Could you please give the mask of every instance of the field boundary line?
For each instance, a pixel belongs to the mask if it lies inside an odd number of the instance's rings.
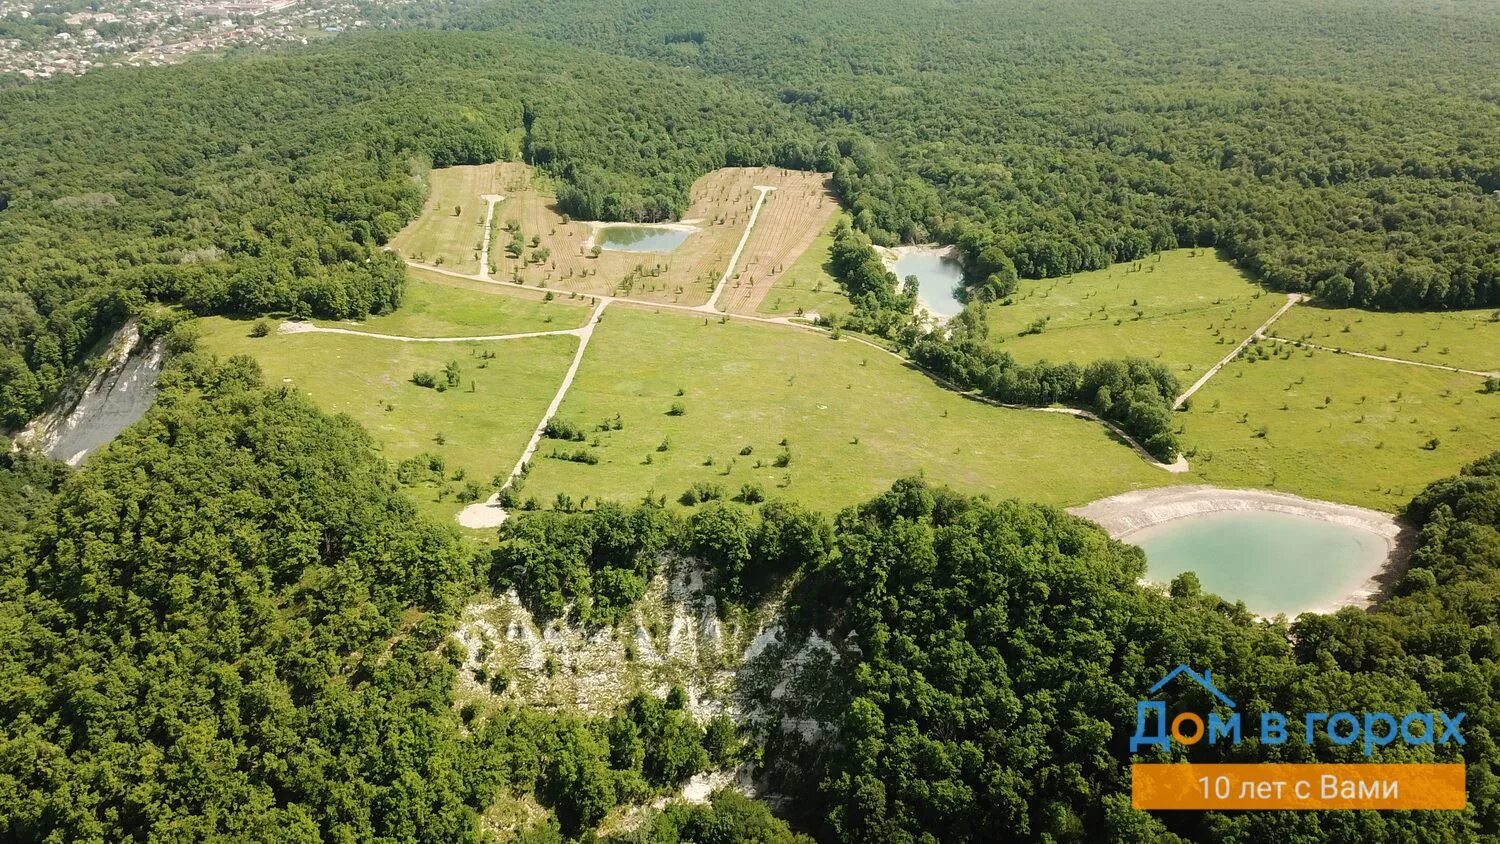
[[[1270,335],[1266,335],[1263,339],[1343,355],[1389,363],[1428,368],[1486,378],[1500,378],[1500,371],[1491,371],[1473,370],[1446,365],[1360,352],[1317,344],[1306,341]]]
[[[1175,400],[1173,406],[1174,410],[1180,409],[1188,399],[1203,387],[1210,379],[1242,353],[1245,348],[1258,338],[1266,336],[1265,332],[1284,314],[1303,299],[1302,294],[1288,293],[1286,302],[1253,332],[1242,341],[1228,354],[1212,367]]]
[[[314,333],[346,335],[401,342],[431,343],[484,342],[516,340],[555,336],[578,336],[587,326],[571,329],[564,329],[496,335],[463,336],[457,337],[424,337],[386,334],[331,327],[318,326],[311,323],[288,321],[282,323],[278,333],[290,335]]]

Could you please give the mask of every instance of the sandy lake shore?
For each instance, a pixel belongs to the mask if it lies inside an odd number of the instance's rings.
[[[961,257],[957,245],[921,244],[893,247],[874,247],[887,270],[900,276],[896,266],[897,262],[909,256],[917,255],[951,259],[958,262]],[[933,310],[930,304],[924,300],[919,291],[917,299],[917,309],[939,325],[946,323],[952,317],[939,314]]]
[[[1379,599],[1404,573],[1414,539],[1412,531],[1392,515],[1365,508],[1306,498],[1285,493],[1251,489],[1227,489],[1201,485],[1164,487],[1121,494],[1069,509],[1070,513],[1096,522],[1113,538],[1127,541],[1141,531],[1178,519],[1212,513],[1245,512],[1279,513],[1324,521],[1368,531],[1385,540],[1386,552],[1359,586],[1334,601],[1308,606],[1300,611],[1308,612],[1332,612],[1344,606],[1367,607]]]

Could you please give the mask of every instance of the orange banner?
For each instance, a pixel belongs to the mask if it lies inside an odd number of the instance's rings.
[[[1383,810],[1462,810],[1465,806],[1465,765],[1459,764],[1133,764],[1132,769],[1132,800],[1136,810],[1293,810],[1362,809]]]

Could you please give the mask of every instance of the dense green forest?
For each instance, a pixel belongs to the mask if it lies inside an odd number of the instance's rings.
[[[675,791],[690,774],[751,761],[783,802],[770,806],[725,791],[703,806],[672,805],[604,838],[622,842],[1255,842],[1473,842],[1500,839],[1500,637],[1500,452],[1418,493],[1404,515],[1418,534],[1410,568],[1376,609],[1264,622],[1181,576],[1166,592],[1142,586],[1143,553],[1052,507],[954,494],[914,478],[834,517],[785,502],[704,504],[685,517],[656,503],[514,514],[482,552],[417,513],[364,431],[263,380],[253,360],[211,360],[180,336],[155,409],[77,472],[0,442],[0,840],[481,841],[498,836],[486,814],[502,798],[540,807],[518,841],[590,840],[602,818]],[[872,245],[939,240],[959,244],[978,297],[1002,298],[1018,276],[1057,276],[1177,245],[1215,246],[1274,287],[1373,308],[1439,308],[1500,304],[1500,9],[1447,0],[1249,0],[1023,3],[1018,0],[716,3],[706,0],[468,0],[404,5],[394,24],[484,31],[354,35],[312,48],[143,70],[111,70],[0,93],[0,427],[23,425],[114,327],[164,301],[190,312],[355,316],[399,307],[405,270],[381,245],[422,207],[428,167],[522,157],[540,167],[574,216],[656,221],[681,214],[693,179],[726,164],[826,169],[850,215],[830,256],[856,307],[845,327],[892,338],[938,377],[1002,402],[1088,406],[1171,459],[1173,375],[1147,361],[1023,365],[989,346],[972,311],[942,336],[920,336],[910,317],[911,295],[875,260]],[[787,629],[838,642],[839,668],[820,680],[835,713],[816,735],[692,718],[683,688],[635,696],[617,711],[590,716],[456,696],[465,647],[450,634],[467,599],[511,589],[538,618],[596,629],[625,621],[674,555],[702,561],[709,590],[731,614],[777,600]],[[1463,812],[1138,813],[1129,808],[1128,741],[1142,691],[1180,662],[1209,668],[1251,722],[1263,711],[1466,711],[1465,746],[1381,749],[1383,761],[1466,761],[1470,807]],[[1358,747],[1296,744],[1171,752],[1198,761],[1354,760]],[[1169,705],[1202,710],[1206,702],[1180,686]]]
[[[242,358],[219,362],[189,353],[172,363],[157,407],[79,473],[32,458],[6,458],[0,468],[0,669],[0,840],[21,841],[233,840],[238,841],[481,841],[479,814],[500,794],[530,795],[553,814],[527,840],[556,841],[586,833],[617,803],[643,803],[704,767],[732,763],[744,749],[727,723],[698,724],[686,713],[680,688],[661,699],[641,694],[612,716],[593,719],[518,708],[454,710],[453,687],[461,657],[449,637],[459,599],[483,580],[483,569],[453,531],[418,516],[366,435],[347,419],[325,416],[294,390],[262,388],[255,362]],[[790,842],[790,832],[763,807],[728,797],[710,807],[667,813],[653,823],[658,835],[718,830],[721,841],[743,841],[742,828]]]
[[[878,244],[935,239],[959,244],[979,293],[1003,291],[1014,276],[1064,275],[1178,245],[1218,247],[1277,289],[1313,292],[1328,302],[1388,309],[1500,305],[1500,75],[1487,49],[1500,37],[1500,14],[1481,4],[1397,4],[1381,0],[1341,0],[1310,16],[1289,0],[1205,4],[1155,0],[1120,7],[1077,0],[1040,9],[1018,2],[753,3],[499,0],[405,5],[392,25],[487,29],[494,33],[348,37],[308,50],[142,71],[111,70],[0,93],[0,298],[0,424],[16,428],[40,407],[104,332],[153,300],[179,302],[198,312],[287,312],[343,317],[390,310],[400,302],[402,268],[378,247],[420,208],[426,167],[524,156],[557,179],[561,209],[580,218],[658,220],[680,214],[694,178],[718,166],[767,163],[827,170],[859,229]]]
[[[694,179],[723,165],[781,163],[802,167],[830,165],[833,148],[771,97],[738,92],[728,84],[685,71],[496,36],[452,33],[351,39],[313,50],[147,70],[116,70],[0,94],[0,259],[0,427],[19,427],[42,405],[105,332],[153,301],[179,303],[197,313],[287,312],[338,318],[390,311],[400,303],[405,268],[380,245],[421,210],[428,167],[528,157],[565,184],[561,200],[582,217],[653,219],[680,214]]]
[[[963,244],[977,282],[1013,268],[1025,277],[1056,276],[1135,259],[1168,246],[1219,246],[1279,290],[1316,292],[1331,303],[1386,308],[1434,308],[1500,304],[1500,159],[1500,72],[1491,50],[1500,37],[1500,13],[1492,4],[1337,0],[1312,7],[1294,0],[1026,3],[879,0],[808,5],[785,0],[727,5],[707,0],[489,0],[409,7],[409,23],[516,31],[713,73],[778,97],[827,133],[855,133],[861,140],[845,148],[834,182],[862,228],[878,242],[941,240]]]
[[[1307,614],[1288,624],[1255,622],[1243,607],[1201,592],[1193,576],[1178,578],[1167,595],[1137,586],[1145,561],[1138,549],[1108,540],[1099,529],[1047,507],[969,498],[910,481],[836,519],[837,552],[793,593],[802,616],[839,641],[851,632],[860,649],[848,671],[849,699],[837,740],[808,746],[785,736],[774,737],[768,757],[822,839],[842,841],[1280,841],[1333,842],[1487,840],[1500,832],[1494,750],[1496,651],[1490,629],[1500,553],[1500,460],[1498,455],[1424,491],[1407,514],[1422,529],[1413,565],[1390,599],[1372,614],[1350,608],[1332,616]],[[1141,813],[1130,810],[1127,743],[1140,693],[1180,659],[1207,665],[1250,721],[1264,711],[1328,711],[1332,708],[1467,711],[1470,813],[1309,812]],[[1359,750],[1322,741],[1315,747],[1199,749],[1187,755],[1196,761],[1358,760]],[[1169,706],[1203,709],[1202,690],[1189,689]],[[1389,753],[1391,762],[1431,758],[1431,747]]]
[[[1500,648],[1491,632],[1500,571],[1500,453],[1422,491],[1405,514],[1420,532],[1411,568],[1380,608],[1265,623],[1180,577],[1166,594],[1140,585],[1142,552],[1055,508],[957,495],[913,479],[833,519],[775,502],[751,509],[720,504],[680,521],[654,506],[518,515],[493,553],[477,555],[414,512],[368,438],[346,419],[325,417],[292,390],[263,388],[253,361],[182,354],[167,371],[162,399],[147,417],[77,473],[12,459],[0,468],[5,503],[30,502],[0,529],[0,677],[0,837],[21,841],[231,837],[236,840],[480,841],[479,815],[500,795],[528,795],[549,812],[522,840],[557,841],[583,836],[616,805],[646,802],[701,769],[758,757],[796,824],[827,841],[1480,841],[1500,834],[1496,685]],[[513,587],[544,614],[569,602],[588,608],[580,623],[605,623],[640,597],[626,582],[663,549],[696,555],[711,569],[710,589],[732,603],[755,604],[791,585],[784,611],[790,629],[826,631],[848,660],[824,685],[841,701],[835,728],[808,742],[778,729],[741,736],[725,721],[698,724],[685,712],[683,692],[637,697],[611,716],[591,718],[512,705],[455,707],[454,686],[463,651],[449,635],[458,601],[482,586]],[[1384,748],[1383,759],[1463,759],[1468,765],[1470,811],[1441,813],[1140,813],[1129,810],[1127,744],[1140,691],[1182,660],[1210,666],[1226,693],[1248,703],[1241,712],[1354,709],[1467,711],[1465,747]],[[620,841],[793,841],[794,835],[761,805],[723,794],[710,805],[653,813]],[[1356,759],[1358,747],[1194,748],[1199,761]],[[1200,692],[1183,685],[1171,705],[1201,708]]]

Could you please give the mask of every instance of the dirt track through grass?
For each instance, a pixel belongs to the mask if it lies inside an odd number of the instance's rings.
[[[725,286],[733,275],[737,264],[753,231],[762,208],[770,192],[777,189],[773,186],[755,185],[754,189],[759,193],[739,241],[729,259],[725,269],[703,309],[707,311],[716,312],[721,310],[718,306],[718,302],[724,291]]]
[[[1301,294],[1288,294],[1286,302],[1250,335],[1238,344],[1234,349],[1211,368],[1175,400],[1173,408],[1178,410],[1215,375],[1242,353],[1249,344],[1264,336],[1266,331],[1281,317],[1301,300]]]
[[[1473,370],[1447,365],[1367,353],[1320,345],[1300,340],[1295,340],[1279,337],[1266,337],[1265,339],[1275,342],[1290,344],[1297,347],[1306,347],[1348,356],[1389,363],[1434,369],[1489,378],[1500,378],[1500,371],[1487,371]]]

